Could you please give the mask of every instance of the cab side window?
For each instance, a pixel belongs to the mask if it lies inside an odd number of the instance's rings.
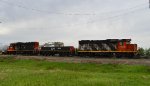
[[[124,44],[124,42],[120,42],[120,45],[123,46]]]
[[[126,42],[126,44],[130,44],[130,42]]]

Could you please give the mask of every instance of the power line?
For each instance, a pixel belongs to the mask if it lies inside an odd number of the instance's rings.
[[[96,22],[98,22],[99,24],[103,24],[99,22],[103,22],[107,20],[117,19],[118,20],[117,18],[121,18],[123,16],[127,16],[129,14],[139,11],[144,11],[145,8],[146,8],[148,7],[143,7],[143,8],[138,9],[128,12],[117,15],[110,16],[105,18],[93,20],[94,21],[89,21],[85,23],[80,23],[71,25],[70,27],[73,26],[86,25],[92,24]]]
[[[145,6],[146,6],[147,3],[142,3],[144,4],[140,4],[129,8],[113,11],[101,13],[102,14],[106,14],[104,15],[109,14],[113,15],[111,16],[103,17],[100,19],[97,18],[97,20],[94,20],[86,22],[85,24],[93,23],[98,22],[103,22],[104,21],[113,19],[118,18],[123,16],[127,16],[126,15],[137,11],[142,10],[146,8]],[[9,5],[12,5],[17,6],[17,7],[26,9],[34,11],[40,12],[44,13],[42,12],[46,13],[64,15],[78,15],[74,13],[69,14],[65,13],[61,13],[57,12],[59,13],[55,12],[45,11],[37,9],[35,9],[31,8],[16,4],[12,3],[2,0],[0,0],[0,1],[5,3]],[[73,24],[73,26],[78,25],[83,25],[80,23],[78,24]],[[84,13],[80,13],[80,15],[85,15]],[[141,7],[145,7],[144,8],[141,9]],[[86,15],[90,15],[91,14],[86,14]],[[97,15],[99,14],[94,14]]]
[[[114,13],[118,13],[126,11],[128,11],[136,9],[140,7],[141,7],[145,6],[144,7],[148,4],[146,3],[142,3],[144,4],[140,4],[129,8],[117,10],[108,12],[102,13],[100,14],[107,14]]]
[[[15,6],[21,8],[34,11],[39,12],[40,12],[44,13],[42,12],[52,14],[65,15],[95,15],[95,13],[82,13],[84,14],[78,13],[68,13],[58,12],[54,12],[43,10],[42,10],[31,8],[24,6],[23,6],[19,4],[11,3],[7,1],[3,0],[0,0],[1,2],[6,4]]]
[[[92,21],[88,22],[89,23],[93,23],[95,21],[103,21],[112,19],[120,17],[125,16],[132,13],[142,10],[142,11],[148,7],[144,7],[142,8],[136,9],[126,12],[115,15],[104,18]]]
[[[118,10],[108,12],[98,13],[68,13],[58,12],[54,12],[42,10],[38,9],[32,8],[27,7],[20,4],[17,4],[9,2],[4,0],[0,0],[1,2],[6,4],[15,6],[21,8],[34,11],[42,13],[56,14],[59,15],[85,15],[90,16],[91,15],[96,16],[94,15],[99,15],[104,14],[102,15],[113,13],[117,13],[121,12],[126,11],[137,8],[141,6],[144,6],[148,3],[145,3],[138,5],[135,6],[130,8]]]

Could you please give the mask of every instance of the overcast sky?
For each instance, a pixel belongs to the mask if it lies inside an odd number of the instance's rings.
[[[143,47],[146,48],[150,47],[150,11],[149,7],[148,0],[0,0],[0,23],[0,38],[0,43],[9,43],[13,42],[38,41],[41,43],[53,41],[63,41],[67,45],[73,45],[77,47],[79,40],[101,40],[114,38],[116,39],[120,38],[127,39],[131,38],[133,43],[137,43],[139,47]]]

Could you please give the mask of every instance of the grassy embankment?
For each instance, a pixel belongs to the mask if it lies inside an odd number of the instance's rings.
[[[135,65],[127,65],[107,64],[93,64],[89,63],[85,64],[81,63],[67,63],[55,62],[51,62],[36,60],[16,60],[11,57],[7,58],[0,58],[0,86],[150,86],[150,68],[149,66]]]

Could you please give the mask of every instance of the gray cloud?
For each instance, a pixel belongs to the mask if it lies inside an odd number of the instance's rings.
[[[0,24],[0,35],[1,43],[7,43],[19,41],[40,41],[41,43],[49,41],[63,41],[67,45],[73,45],[77,46],[78,40],[87,39],[94,39],[98,40],[112,38],[132,38],[134,43],[138,43],[140,47],[150,47],[149,43],[150,41],[149,37],[150,31],[149,27],[150,15],[149,17],[150,12],[148,8],[148,1],[142,0],[37,0],[12,0],[10,1],[6,0],[2,0],[8,2],[8,3],[0,1],[0,21],[4,22]]]

